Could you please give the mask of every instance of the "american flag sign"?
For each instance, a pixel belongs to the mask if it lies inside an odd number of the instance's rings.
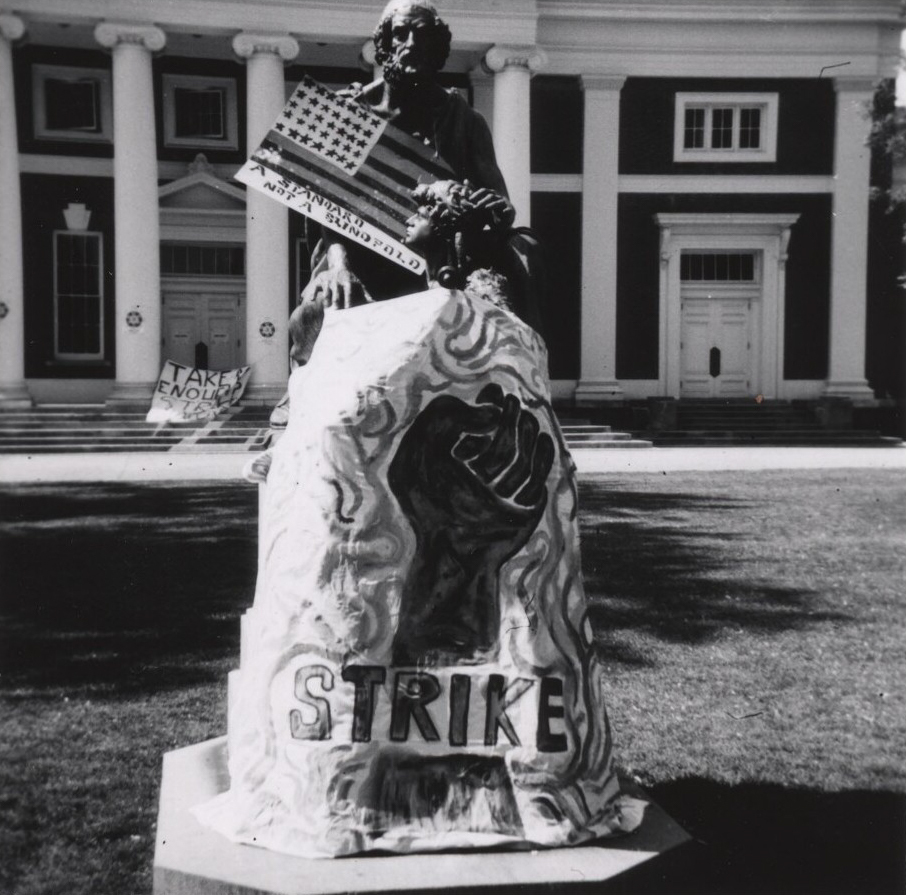
[[[410,191],[417,185],[453,177],[453,171],[431,148],[375,114],[364,103],[336,94],[306,75],[295,90],[281,114],[257,150],[236,175],[236,179],[382,255],[417,274],[425,271],[425,259],[403,243],[406,233],[406,222],[417,209]]]

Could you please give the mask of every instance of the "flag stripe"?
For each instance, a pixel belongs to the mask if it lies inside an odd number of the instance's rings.
[[[290,138],[271,132],[267,138],[279,147],[282,155],[294,158],[304,166],[310,165],[335,181],[338,179],[355,191],[355,185],[360,182],[369,189],[358,191],[369,201],[383,201],[387,206],[387,213],[396,216],[402,215],[401,221],[405,221],[415,210],[415,204],[411,196],[411,190],[418,182],[392,167],[382,164],[373,164],[376,160],[370,158],[354,177],[349,175],[330,162],[322,159],[297,143]]]
[[[306,160],[311,159],[311,164],[353,181],[362,180],[371,188],[379,191],[396,204],[409,216],[414,209],[410,193],[413,188],[428,179],[423,168],[404,162],[390,149],[377,144],[370,155],[354,176],[312,151],[305,145],[282,133],[271,131],[268,135],[268,139],[279,145],[283,153],[288,152]]]
[[[265,159],[255,158],[246,163],[235,176],[237,180],[263,192],[292,209],[308,216],[412,272],[418,274],[425,272],[425,259],[403,243],[388,235],[385,229],[379,228],[323,196],[288,179],[285,172],[274,169],[279,167],[278,163]]]
[[[376,215],[375,225],[389,227],[400,236],[405,234],[405,223],[415,210],[414,202],[409,201],[408,207],[390,201],[391,197],[381,185],[372,182],[373,189],[366,189],[368,179],[359,176],[354,179],[345,176],[333,166],[303,149],[294,145],[287,147],[279,140],[266,140],[262,145],[269,148],[269,144],[276,146],[287,169],[297,181],[310,185],[317,191],[331,190],[331,197],[340,204],[345,204],[359,216],[366,216],[360,209],[363,204]],[[378,219],[383,220],[381,224],[376,223]],[[271,166],[275,171],[280,168]],[[408,192],[400,194],[408,196]]]
[[[355,194],[339,185],[335,185],[325,180],[313,177],[311,171],[300,167],[284,156],[281,164],[277,165],[265,159],[256,159],[255,161],[295,183],[301,183],[313,192],[350,211],[370,224],[400,240],[406,236],[406,228],[404,222],[383,213],[371,202],[363,202],[361,195]]]
[[[427,173],[422,169],[407,164],[391,152],[378,144],[366,162],[367,166],[395,183],[398,189],[404,191],[407,196],[416,185],[427,182],[433,182],[435,178]]]
[[[411,163],[420,171],[426,170],[438,179],[449,179],[453,172],[438,156],[426,146],[411,138],[407,142],[415,145],[406,145],[401,138],[402,132],[397,128],[389,124],[378,142],[378,146],[384,145],[403,159]]]

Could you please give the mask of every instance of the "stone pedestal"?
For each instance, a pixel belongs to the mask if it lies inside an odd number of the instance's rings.
[[[428,891],[487,892],[517,892],[521,895],[555,891],[560,895],[592,889],[597,893],[605,892],[607,883],[619,882],[633,869],[662,858],[690,841],[690,836],[656,805],[649,802],[643,825],[629,836],[566,849],[513,852],[495,851],[317,860],[294,857],[255,847],[232,843],[199,823],[190,809],[222,793],[229,784],[225,738],[220,738],[165,754],[154,857],[153,894],[160,895],[338,895],[342,893],[422,893]]]
[[[273,451],[261,511],[259,568],[254,605],[243,618],[240,673],[231,680],[229,719],[230,789],[197,811],[203,822],[230,840],[307,858],[338,857],[365,852],[431,852],[453,848],[554,847],[629,833],[641,823],[644,804],[621,793],[604,704],[605,671],[596,654],[582,586],[574,466],[550,403],[544,345],[533,330],[505,309],[466,293],[437,289],[343,311],[328,310],[310,361],[291,376],[289,425]]]

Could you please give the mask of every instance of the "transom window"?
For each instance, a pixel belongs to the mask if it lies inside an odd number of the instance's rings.
[[[227,78],[164,74],[162,78],[164,110],[164,143],[168,146],[205,147],[229,149],[236,149],[238,144],[235,79]]]
[[[245,259],[244,246],[214,245],[162,242],[161,247],[161,274],[184,276],[215,276],[239,277],[245,274],[244,263]]]
[[[55,231],[54,236],[54,299],[55,303],[54,336],[54,357],[59,360],[90,360],[103,358],[103,253],[102,234],[98,232]]]
[[[91,141],[110,141],[112,133],[112,100],[110,72],[102,69],[37,64],[32,67],[32,91],[35,137],[41,139]]]
[[[735,162],[758,161],[775,161],[776,154],[778,94],[704,94],[678,93],[676,99],[674,161],[724,161]]]
[[[680,282],[689,284],[702,283],[758,283],[758,269],[755,252],[709,251],[683,251],[680,258]]]

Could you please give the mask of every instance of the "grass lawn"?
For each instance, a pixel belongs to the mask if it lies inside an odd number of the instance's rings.
[[[586,479],[582,485],[583,560],[592,619],[610,676],[609,701],[619,760],[697,839],[683,856],[624,881],[639,891],[706,893],[902,893],[906,884],[906,593],[906,480],[900,471],[861,471],[641,474]],[[161,753],[224,733],[226,674],[238,661],[238,618],[254,594],[257,496],[249,485],[170,485],[7,486],[0,491],[0,890],[5,895],[124,895],[149,892]]]

